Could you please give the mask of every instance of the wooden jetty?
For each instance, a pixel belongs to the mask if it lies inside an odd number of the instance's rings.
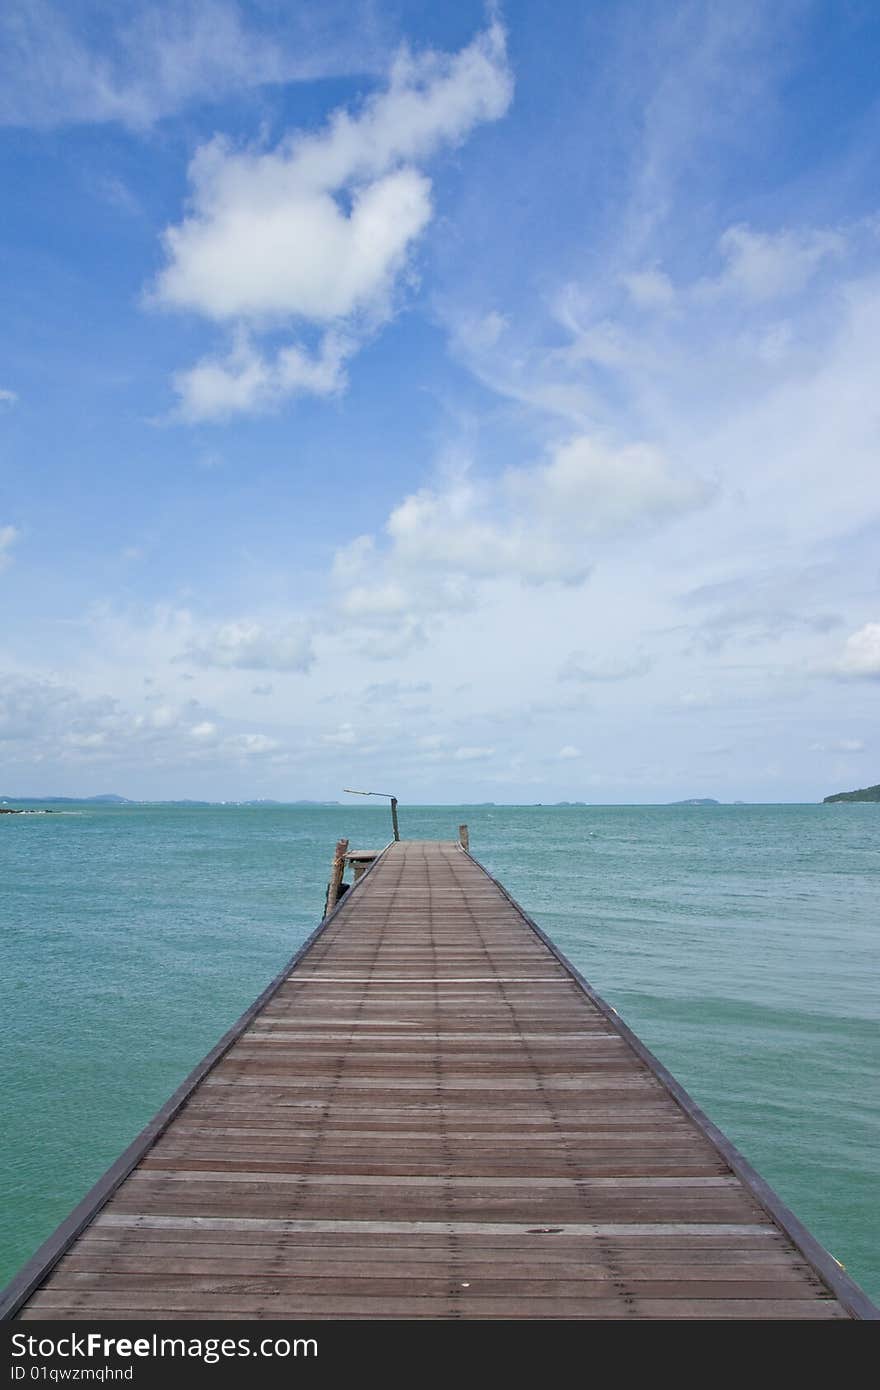
[[[401,841],[379,855],[306,944],[7,1289],[3,1316],[24,1319],[462,1319],[876,1319],[878,1311],[495,880],[458,843]]]

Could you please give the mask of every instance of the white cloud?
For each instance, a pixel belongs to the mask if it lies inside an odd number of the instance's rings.
[[[0,405],[5,406],[11,406],[18,402],[18,394],[14,391],[0,387]]]
[[[494,756],[496,751],[494,747],[476,746],[460,746],[453,752],[452,757],[454,761],[458,762],[467,761],[481,761],[486,760]]]
[[[37,759],[45,752],[63,758],[67,749],[78,755],[126,746],[143,748],[176,735],[184,712],[164,705],[145,714],[133,714],[110,696],[87,697],[76,689],[42,677],[5,673],[0,682],[0,740],[25,744]]]
[[[173,380],[180,402],[180,416],[188,421],[221,420],[237,413],[271,409],[288,397],[303,394],[330,396],[343,390],[346,383],[344,368],[346,358],[354,349],[353,340],[337,333],[326,333],[322,338],[314,357],[295,344],[278,350],[273,357],[261,355],[248,339],[240,336],[233,348],[222,357],[207,357],[191,368],[176,373]]]
[[[724,263],[719,275],[676,286],[667,273],[656,267],[626,273],[621,278],[635,309],[651,311],[699,305],[712,306],[725,297],[743,300],[754,306],[799,295],[821,268],[824,262],[842,259],[847,249],[847,237],[841,232],[807,227],[758,231],[743,223],[727,228],[718,239],[717,248]],[[763,332],[763,351],[768,360],[778,360],[791,335],[791,325],[778,324]],[[589,331],[595,340],[597,331],[594,325]]]
[[[408,613],[395,623],[388,623],[383,626],[371,626],[366,628],[358,648],[359,652],[374,661],[392,661],[405,656],[415,649],[424,646],[428,640],[426,623],[412,613]],[[414,595],[412,601],[417,604],[422,602],[422,597]]]
[[[846,753],[852,754],[861,752],[865,750],[865,744],[862,740],[854,739],[840,739],[827,743],[816,742],[810,746],[810,751],[823,752]]]
[[[608,656],[587,656],[581,650],[570,654],[559,670],[559,680],[583,683],[620,681],[643,675],[651,668],[652,663],[644,653],[638,653]]]
[[[355,584],[345,594],[341,602],[342,611],[353,620],[369,619],[382,621],[389,618],[395,619],[406,610],[412,600],[411,594],[403,583],[394,581],[376,584]]]
[[[508,319],[495,310],[488,313],[474,318],[465,317],[458,323],[456,330],[458,345],[467,351],[483,351],[495,347],[508,327]]]
[[[177,726],[181,718],[180,711],[173,706],[162,704],[149,713],[143,722],[150,727],[161,730],[171,729]]]
[[[108,696],[88,697],[77,689],[43,677],[4,673],[0,679],[0,741],[4,746],[4,763],[21,766],[28,776],[37,764],[56,770],[60,779],[65,768],[76,770],[92,765],[122,769],[122,775],[140,777],[158,769],[163,776],[190,767],[225,769],[231,757],[240,763],[280,753],[282,742],[261,732],[236,732],[218,719],[204,718],[205,710],[195,699],[180,705],[163,702],[139,712]]]
[[[555,565],[553,558],[542,555],[540,540],[527,536],[524,518],[509,519],[497,516],[498,490],[489,483],[476,482],[463,473],[439,489],[425,488],[407,497],[390,512],[385,528],[395,562],[405,568],[472,577],[489,576],[512,571],[541,578],[546,564]],[[401,584],[397,588],[405,595],[408,586]]]
[[[676,291],[668,275],[655,268],[643,271],[629,273],[623,277],[623,282],[633,302],[639,309],[667,309],[675,303]]]
[[[265,360],[248,342],[238,344],[229,357],[205,361],[176,379],[183,415],[193,420],[262,408],[299,391],[328,394],[341,388],[343,361],[392,310],[392,294],[412,247],[432,216],[431,182],[417,166],[443,145],[458,144],[478,123],[498,119],[507,110],[512,90],[502,27],[495,22],[457,55],[401,52],[393,65],[387,89],[368,98],[356,114],[340,108],[317,133],[294,132],[273,150],[236,149],[219,136],[198,150],[190,166],[191,200],[187,217],[164,233],[167,263],[157,279],[153,299],[164,307],[192,310],[214,321],[257,329],[293,323],[316,325],[325,330],[314,355],[298,343]]]
[[[582,751],[574,745],[564,745],[558,752],[557,757],[563,761],[580,759],[583,756]]]
[[[309,631],[303,624],[294,621],[272,627],[246,618],[223,623],[201,635],[193,636],[185,651],[185,656],[197,665],[230,669],[293,671],[305,672],[309,669],[314,659]]]
[[[756,302],[794,295],[801,292],[825,259],[842,256],[846,243],[842,235],[836,232],[811,229],[785,229],[771,233],[757,232],[744,224],[727,228],[719,240],[719,248],[727,264],[717,280],[701,282],[696,288],[698,293],[710,295],[732,291]]]
[[[408,497],[392,511],[385,526],[395,561],[405,567],[478,577],[493,577],[507,574],[532,582],[580,582],[589,574],[590,560],[581,547],[583,541],[644,520],[653,520],[697,505],[707,497],[707,487],[694,480],[679,478],[659,452],[638,445],[615,450],[582,436],[557,447],[547,464],[511,470],[495,480],[474,480],[464,472],[438,489],[426,488]],[[386,592],[388,600],[402,605],[407,586],[399,585]]]
[[[534,403],[568,421],[578,410],[585,423],[577,434],[615,439],[638,423],[640,437],[681,466],[681,475],[710,473],[718,482],[715,504],[704,528],[689,528],[696,549],[708,551],[712,535],[733,555],[758,553],[766,566],[771,532],[783,553],[793,544],[806,556],[814,544],[872,524],[880,514],[876,478],[876,359],[880,338],[880,291],[876,232],[866,219],[833,231],[804,224],[760,233],[739,228],[727,269],[712,282],[693,274],[675,285],[675,313],[648,313],[617,289],[624,270],[611,285],[604,278],[566,286],[548,298],[552,323],[528,329],[512,315],[503,350],[487,349],[470,363],[483,382],[522,405]],[[558,346],[560,325],[570,341]]]
[[[210,741],[214,740],[218,732],[218,728],[217,724],[209,721],[202,721],[191,728],[190,733],[191,737],[203,741]]]
[[[249,734],[234,735],[224,740],[223,747],[234,753],[244,756],[260,756],[277,751],[281,746],[279,741],[265,735],[257,733],[247,733]]]
[[[682,693],[679,697],[679,703],[686,708],[691,709],[706,709],[711,707],[715,702],[715,697],[711,694],[707,692],[699,692],[690,691]]]
[[[413,168],[393,169],[353,192],[348,209],[337,198],[359,170],[346,170],[339,185],[307,180],[295,156],[234,153],[224,140],[216,139],[198,152],[189,170],[196,212],[179,226],[167,229],[164,239],[169,263],[158,279],[157,300],[166,306],[193,310],[217,321],[273,322],[294,317],[323,325],[374,306],[384,312],[391,284],[412,241],[421,233],[431,215],[429,180]]]
[[[705,610],[693,628],[694,644],[709,652],[720,652],[730,643],[745,643],[752,646],[779,640],[799,631],[820,635],[830,632],[843,623],[841,616],[818,606],[826,602],[833,573],[827,564],[773,565],[764,570],[754,566],[749,570],[737,564],[736,577],[696,587],[680,598],[684,608]]]
[[[0,15],[0,124],[46,128],[70,122],[117,122],[139,131],[193,102],[215,102],[233,93],[269,83],[281,83],[372,69],[377,63],[368,23],[360,24],[363,7],[322,2],[320,18],[293,5],[266,31],[260,29],[260,14],[247,13],[233,0],[154,0],[147,6],[120,0],[101,8],[100,17],[77,19],[76,6],[50,0],[6,0]]]
[[[517,470],[508,475],[508,483],[518,502],[528,509],[529,516],[548,522],[560,540],[563,527],[572,526],[579,537],[613,532],[639,523],[658,521],[702,506],[712,496],[709,484],[674,467],[659,449],[645,443],[613,448],[583,434],[558,447],[548,465],[530,470]]]
[[[60,726],[79,712],[77,692],[48,682],[7,672],[0,683],[0,741],[18,741],[38,736],[46,725],[51,724]]]
[[[100,197],[111,207],[128,217],[139,217],[143,215],[143,210],[140,202],[125,182],[120,178],[110,175],[103,175],[95,179],[95,188]]]
[[[512,468],[493,478],[480,476],[459,461],[439,482],[406,496],[389,514],[382,537],[360,536],[337,552],[334,563],[338,621],[370,635],[367,650],[374,656],[397,654],[426,639],[428,620],[466,613],[481,601],[481,587],[503,580],[535,586],[551,584],[580,585],[588,578],[597,555],[610,540],[633,528],[644,532],[707,502],[712,492],[707,484],[675,467],[659,450],[642,444],[616,448],[588,436],[577,436],[552,448],[546,461],[528,467]]]
[[[363,692],[362,698],[367,704],[420,704],[425,696],[431,692],[431,683],[426,681],[408,682],[393,680],[385,682],[369,684]]]
[[[64,736],[65,742],[74,748],[93,749],[105,746],[108,738],[107,733],[95,731],[90,733],[76,734],[69,734]]]
[[[834,669],[841,676],[857,678],[880,679],[880,623],[870,621],[846,640],[843,653]]]
[[[16,527],[10,525],[0,526],[0,570],[6,568],[11,562],[12,557],[10,553],[20,534]]]
[[[353,746],[357,741],[357,732],[351,723],[345,722],[335,731],[321,735],[322,742],[331,746],[348,747]]]

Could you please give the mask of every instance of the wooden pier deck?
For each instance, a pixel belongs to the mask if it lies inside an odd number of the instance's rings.
[[[602,1001],[598,999],[495,881],[454,842],[399,842],[389,847],[311,940],[7,1291],[6,1315],[26,1319],[549,1318],[640,1319],[877,1317],[877,1310],[785,1209]]]

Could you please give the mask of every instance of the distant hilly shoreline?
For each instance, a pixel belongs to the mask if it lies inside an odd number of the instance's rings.
[[[880,783],[873,786],[848,792],[837,793],[824,797],[823,804],[828,804],[852,802],[880,802]]]
[[[322,801],[303,799],[285,802],[266,799],[214,801],[187,799],[154,800],[150,799],[136,800],[113,794],[83,797],[57,796],[32,797],[0,796],[0,805],[49,805],[80,804],[115,806],[133,806],[156,805],[195,807],[204,807],[228,805],[246,807],[264,806],[269,807],[300,806],[327,807],[342,805],[337,801]]]

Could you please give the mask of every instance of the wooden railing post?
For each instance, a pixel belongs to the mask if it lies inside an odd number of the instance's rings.
[[[329,914],[338,901],[345,865],[345,858],[349,845],[349,841],[346,837],[337,842],[328,886],[325,910],[325,917]]]
[[[469,848],[469,837],[468,826],[462,823],[459,827],[459,840],[462,847],[467,851]]]

